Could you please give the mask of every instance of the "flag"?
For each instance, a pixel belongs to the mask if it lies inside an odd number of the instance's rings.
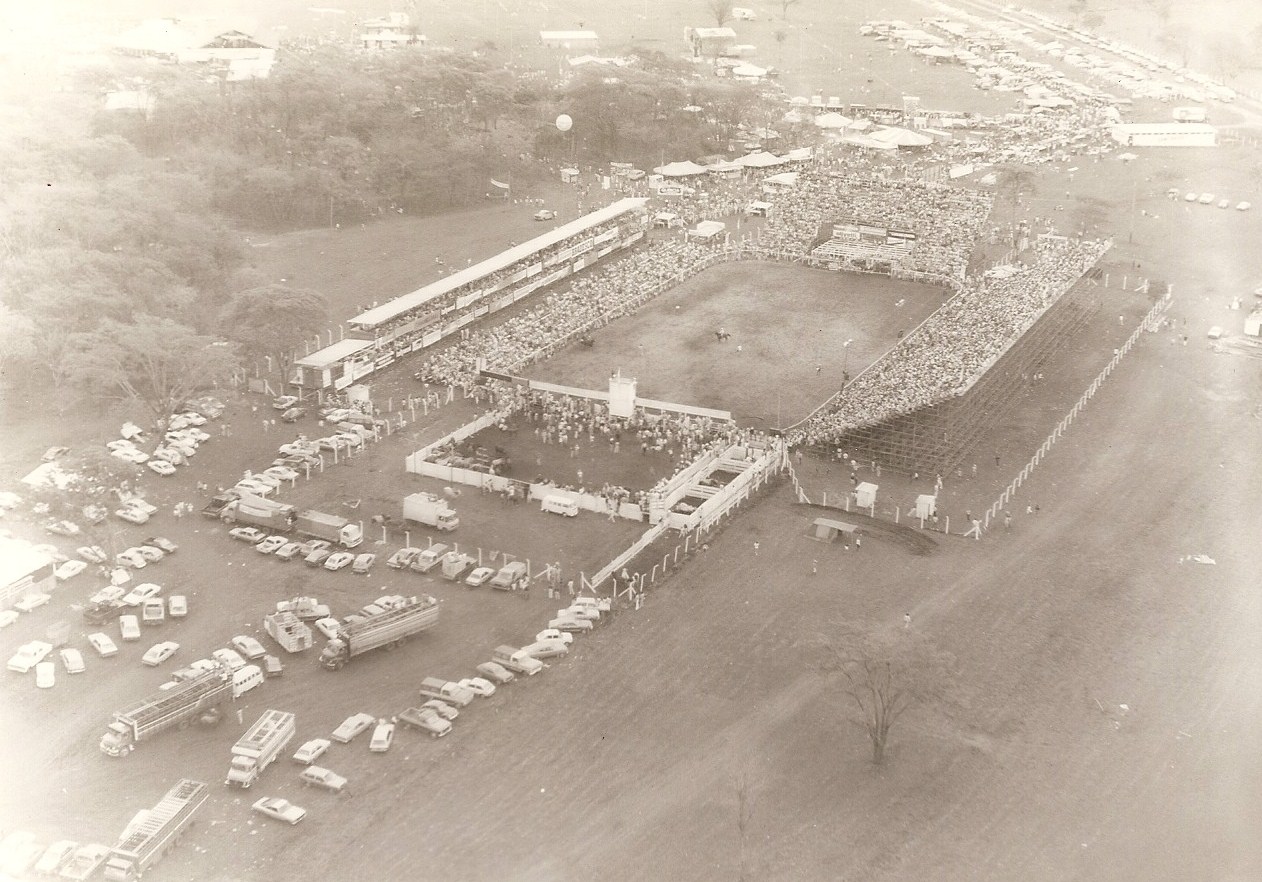
[[[506,190],[510,190],[510,185],[507,183],[499,181],[495,179],[490,180],[491,185],[499,189]]]

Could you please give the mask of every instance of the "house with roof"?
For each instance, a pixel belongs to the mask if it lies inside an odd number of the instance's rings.
[[[369,51],[395,48],[401,46],[424,44],[427,38],[418,33],[418,26],[413,25],[408,14],[401,12],[393,12],[383,16],[366,20],[361,23],[360,43],[362,48]]]
[[[685,31],[684,38],[693,58],[715,58],[727,54],[735,47],[737,39],[736,33],[732,28],[724,27],[700,27],[696,28],[688,27]]]

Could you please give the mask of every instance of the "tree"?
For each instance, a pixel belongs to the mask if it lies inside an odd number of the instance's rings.
[[[57,483],[49,482],[32,489],[32,502],[47,504],[49,520],[69,520],[82,527],[87,544],[99,545],[112,556],[117,547],[115,522],[107,518],[94,524],[87,514],[88,507],[101,508],[107,512],[115,508],[120,500],[133,492],[142,473],[141,467],[114,457],[102,447],[90,447],[69,454],[58,461],[57,466],[61,476]]]
[[[199,335],[173,320],[141,314],[130,324],[107,319],[97,330],[73,335],[71,339],[68,369],[69,380],[84,392],[105,398],[143,405],[156,421],[166,421],[191,394],[229,378],[238,365],[233,348],[212,337]]]
[[[283,381],[288,381],[296,347],[325,328],[328,321],[328,303],[323,295],[314,291],[273,284],[244,290],[234,296],[223,309],[220,318],[224,336],[240,345],[242,356],[254,359],[271,358]]]
[[[1023,166],[1006,166],[1000,170],[997,182],[996,189],[997,194],[1009,202],[1011,211],[1011,224],[1015,227],[1017,209],[1022,200],[1036,192],[1036,176],[1032,170]]]
[[[734,4],[732,0],[708,0],[707,5],[708,10],[714,18],[716,23],[716,27],[722,27],[732,20]]]
[[[905,713],[918,704],[948,698],[951,690],[954,660],[934,647],[931,642],[905,627],[867,632],[851,631],[831,646],[835,663],[842,679],[842,690],[859,712],[858,724],[869,740],[874,765],[883,765],[887,756],[891,731]]]

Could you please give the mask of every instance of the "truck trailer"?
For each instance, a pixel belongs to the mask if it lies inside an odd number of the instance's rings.
[[[226,785],[234,784],[247,789],[259,778],[261,774],[280,754],[292,739],[296,730],[294,713],[268,709],[231,749],[232,761],[225,781]]]
[[[295,506],[251,495],[244,495],[239,498],[229,502],[220,509],[219,518],[225,523],[240,523],[258,527],[274,533],[290,531],[293,527],[297,511]]]
[[[363,536],[361,526],[344,518],[312,510],[305,510],[297,513],[294,522],[294,528],[300,534],[326,540],[346,548],[358,547],[362,542]]]
[[[410,597],[404,604],[341,626],[337,637],[329,640],[320,655],[320,663],[328,670],[339,670],[353,657],[380,647],[397,645],[410,636],[425,630],[436,624],[439,614],[438,602],[433,596]]]
[[[100,750],[108,756],[123,757],[135,749],[137,743],[203,715],[217,719],[217,706],[237,696],[233,673],[222,667],[217,667],[169,689],[160,691],[127,709],[115,713],[99,742]]]
[[[453,531],[459,526],[459,519],[454,509],[450,507],[445,499],[428,492],[418,492],[405,497],[403,501],[403,515],[405,519],[436,528],[440,531]]]
[[[118,882],[138,879],[166,853],[192,824],[195,814],[208,797],[208,784],[183,778],[153,808],[143,813],[143,817],[129,825],[118,843],[111,851],[105,863],[104,878]]]
[[[293,653],[304,651],[313,645],[312,629],[293,612],[278,612],[264,616],[264,630],[288,652]]]

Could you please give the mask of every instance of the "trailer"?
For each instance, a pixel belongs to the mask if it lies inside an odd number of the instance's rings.
[[[353,657],[380,647],[397,645],[408,637],[432,627],[438,621],[439,603],[433,596],[410,597],[401,605],[341,626],[337,637],[329,640],[320,655],[320,663],[328,670],[339,670]]]
[[[312,629],[293,612],[278,612],[264,616],[264,630],[289,653],[297,653],[310,648],[313,644]]]
[[[146,811],[138,823],[130,824],[106,860],[104,873],[105,879],[123,882],[139,878],[163,856],[192,824],[196,813],[209,796],[208,784],[188,779],[182,779],[151,809]]]
[[[310,536],[332,542],[346,548],[358,547],[362,543],[363,534],[361,525],[344,518],[313,510],[305,510],[297,513],[293,523],[293,528],[302,535]]]
[[[244,495],[222,506],[218,517],[225,523],[239,523],[259,527],[273,533],[287,532],[293,528],[297,513],[295,506],[251,495]]]
[[[277,758],[294,736],[296,730],[295,715],[291,713],[268,709],[251,727],[231,749],[232,761],[225,781],[226,785],[235,784],[247,790],[261,775],[264,770]]]
[[[450,507],[445,499],[428,492],[418,492],[405,497],[403,501],[403,517],[407,520],[434,527],[440,531],[453,531],[459,526],[459,519],[454,509]]]
[[[108,756],[123,757],[133,751],[138,743],[169,729],[184,725],[199,716],[217,717],[217,705],[236,697],[236,687],[231,672],[222,667],[217,667],[169,689],[160,691],[127,709],[115,713],[100,740],[100,750]]]

